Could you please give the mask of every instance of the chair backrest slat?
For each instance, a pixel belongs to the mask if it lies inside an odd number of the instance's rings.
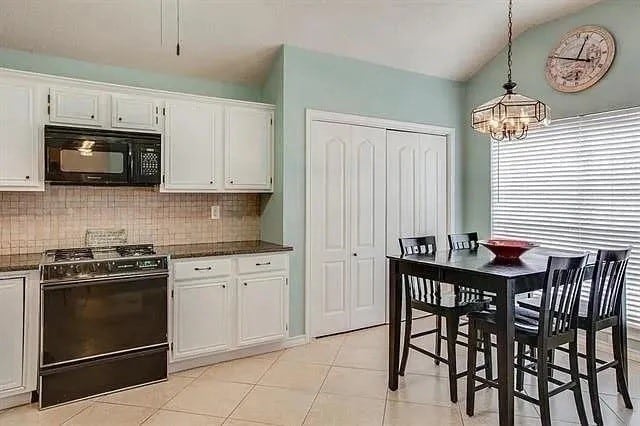
[[[569,332],[575,329],[575,322],[579,301],[579,296],[586,266],[587,255],[573,257],[550,257],[548,261],[540,308],[540,314],[539,339],[544,340],[551,337]]]
[[[590,290],[587,316],[590,321],[596,321],[608,318],[619,314],[622,294],[625,288],[625,279],[626,271],[631,253],[631,248],[619,250],[599,250],[597,257]]]
[[[471,233],[450,234],[448,237],[449,246],[450,250],[476,249],[478,248],[478,236],[477,232],[471,232]]]
[[[420,277],[405,275],[404,280],[409,289],[409,295],[412,299],[419,300],[425,300],[426,296],[440,297],[440,283],[425,279]],[[435,254],[436,248],[436,240],[435,236],[426,236],[422,237],[399,238],[399,242],[402,255],[420,254],[427,255]]]

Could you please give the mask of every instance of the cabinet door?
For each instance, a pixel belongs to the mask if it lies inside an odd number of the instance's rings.
[[[225,189],[244,189],[270,191],[272,186],[273,139],[272,130],[273,113],[269,111],[240,107],[227,107],[225,114],[226,118],[225,125]]]
[[[23,360],[24,344],[23,340],[24,330],[24,280],[19,278],[0,280],[0,392],[7,391],[11,389],[18,388],[23,385]]]
[[[56,123],[66,123],[95,126],[102,126],[100,119],[100,100],[101,94],[98,92],[75,89],[55,89],[53,87],[50,91],[50,121]]]
[[[228,280],[211,282],[194,282],[176,283],[174,290],[174,315],[173,358],[178,359],[192,357],[228,349],[230,345],[230,311],[231,291]]]
[[[174,190],[197,191],[204,191],[216,189],[214,168],[216,118],[221,112],[220,107],[209,103],[181,101],[168,101],[166,105],[165,134],[165,188]]]
[[[38,174],[39,155],[37,126],[34,117],[34,96],[35,88],[30,86],[17,83],[0,83],[0,187],[28,187],[40,185]]]
[[[285,289],[286,279],[282,276],[260,278],[240,279],[238,289],[238,345],[246,345],[281,339],[285,337],[285,322],[284,317]]]
[[[155,130],[159,128],[160,108],[159,102],[154,99],[142,97],[122,95],[112,95],[112,127],[135,129]]]

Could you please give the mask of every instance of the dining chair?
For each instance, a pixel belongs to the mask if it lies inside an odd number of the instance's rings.
[[[576,321],[580,299],[580,293],[588,255],[573,257],[549,257],[538,311],[529,310],[519,306],[515,306],[515,339],[518,346],[518,357],[514,366],[517,370],[537,376],[538,397],[537,399],[516,389],[514,395],[526,401],[539,405],[542,426],[551,425],[549,399],[563,391],[572,390],[580,421],[584,425],[588,424],[580,387],[580,380],[578,362]],[[493,312],[469,312],[469,341],[468,366],[475,365],[477,354],[477,333],[480,332],[485,340],[488,334],[496,334],[498,328],[507,326],[499,324]],[[571,376],[567,383],[548,375],[549,368],[558,368],[548,362],[548,352],[568,344],[570,368],[565,371]],[[486,387],[498,387],[501,377],[496,380],[478,377],[472,368],[467,374],[467,414],[473,417],[474,411],[475,392]],[[537,357],[525,354],[523,350],[525,345],[536,349]],[[525,360],[536,363],[536,370],[524,365]],[[549,391],[549,382],[558,386]],[[480,382],[481,386],[476,386],[476,382]]]
[[[470,312],[487,308],[490,300],[479,297],[475,294],[456,290],[452,293],[443,293],[440,282],[436,280],[431,280],[405,274],[403,280],[406,302],[406,316],[402,358],[399,373],[402,377],[405,372],[408,359],[409,350],[412,349],[448,365],[450,396],[451,402],[457,402],[457,379],[466,376],[466,372],[457,373],[456,354],[456,344],[467,346],[466,343],[458,341],[460,318]],[[425,237],[399,238],[400,249],[403,255],[417,254],[422,255],[434,255],[436,251],[436,236],[423,236]],[[412,334],[412,309],[436,315],[439,323],[436,328]],[[411,339],[422,337],[436,332],[436,354],[411,343]],[[484,346],[490,348],[485,353],[485,363],[473,369],[480,369],[485,368],[487,377],[492,377],[490,342]],[[440,342],[443,338],[447,343],[447,358],[442,357],[439,352]],[[441,320],[444,316],[446,323],[447,333],[444,338],[441,334]]]
[[[579,375],[587,380],[592,410],[596,424],[602,425],[603,421],[598,390],[597,374],[610,368],[615,368],[617,387],[627,408],[633,409],[625,373],[625,364],[626,343],[623,337],[623,331],[619,322],[622,304],[622,296],[625,291],[625,275],[631,252],[631,248],[620,250],[599,250],[597,256],[590,287],[588,299],[580,301],[577,319],[577,328],[585,331],[586,339],[586,353],[578,353],[579,356],[586,359],[586,374]],[[596,350],[597,332],[611,328],[613,360],[608,362],[597,358]],[[527,309],[539,311],[541,301],[539,296],[519,301],[520,306]],[[522,377],[518,376],[516,380],[517,387],[522,388]]]

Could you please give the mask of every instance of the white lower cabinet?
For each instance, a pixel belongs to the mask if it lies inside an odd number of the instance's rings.
[[[172,290],[172,343],[171,360],[176,362],[231,351],[250,346],[283,341],[287,335],[288,301],[288,255],[279,253],[271,254],[226,256],[205,258],[181,259],[173,261]]]
[[[175,358],[187,358],[228,349],[231,344],[230,319],[231,289],[228,281],[206,281],[196,282],[176,283],[173,294],[174,304],[174,324],[175,336],[173,348],[173,354]]]
[[[286,277],[282,276],[240,279],[238,290],[238,345],[244,345],[255,344],[285,337],[285,320],[284,315],[285,309],[284,305],[285,295]]]
[[[24,279],[18,278],[0,279],[0,393],[21,387],[23,383],[23,366],[24,346],[23,342],[24,328]]]

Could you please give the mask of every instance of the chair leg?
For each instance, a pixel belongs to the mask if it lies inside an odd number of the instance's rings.
[[[466,398],[466,412],[468,416],[474,416],[475,389],[475,374],[476,376],[475,368],[477,360],[477,329],[474,321],[470,320],[468,327],[468,345],[467,368],[466,387],[467,385]]]
[[[555,351],[553,350],[551,350],[549,351],[548,360],[549,365],[548,370],[548,377],[549,377],[553,378],[554,372],[553,368],[551,366],[554,362],[555,357],[554,356]]]
[[[586,336],[586,356],[587,380],[589,389],[590,399],[594,420],[597,425],[603,425],[601,410],[600,405],[597,379],[596,346],[596,333],[593,331],[587,331]]]
[[[585,426],[588,425],[588,421],[581,390],[580,381],[580,376],[578,358],[577,339],[573,339],[575,340],[569,344],[569,359],[571,374],[571,379],[575,384],[573,391],[574,398],[581,425]]]
[[[456,403],[457,401],[457,377],[456,350],[456,346],[459,323],[459,318],[456,316],[447,316],[446,320],[447,334],[447,354],[449,378],[450,396],[450,401]],[[474,368],[475,370],[475,363]]]
[[[541,421],[542,426],[551,426],[548,384],[548,356],[546,352],[541,349],[538,350],[537,365],[537,382]]]
[[[491,334],[487,332],[483,332],[483,349],[484,353],[485,373],[485,378],[488,380],[493,380],[492,352],[491,339]]]
[[[437,328],[436,334],[435,351],[436,355],[441,356],[442,336],[442,316],[438,315],[436,319],[436,330]],[[434,360],[435,364],[438,365],[440,364],[440,361],[437,359]]]
[[[525,350],[525,344],[517,341],[517,357],[516,362],[519,367],[523,367],[525,363],[523,358]],[[523,390],[524,372],[520,369],[516,369],[516,390],[521,391]]]
[[[624,372],[623,357],[623,344],[620,332],[620,327],[618,326],[612,328],[613,349],[614,358],[619,364],[615,367],[616,373],[616,378],[618,390],[622,396],[625,403],[626,408],[633,409],[633,405],[629,393],[627,380]]]
[[[412,310],[410,304],[411,303],[407,303],[406,312],[405,331],[404,335],[403,350],[399,373],[400,376],[404,376],[410,350],[409,346],[411,337],[412,329]]]

